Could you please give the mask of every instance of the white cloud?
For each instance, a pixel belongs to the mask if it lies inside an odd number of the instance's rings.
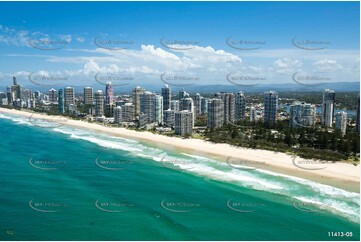
[[[28,46],[28,40],[29,32],[24,30],[18,31],[12,28],[5,27],[1,25],[0,30],[0,44],[10,45],[19,46]]]
[[[19,30],[1,25],[0,26],[0,44],[10,45],[17,46],[26,46],[31,47],[31,45],[29,45],[29,40],[40,40],[44,41],[55,40],[60,40],[65,41],[69,43],[72,41],[72,36],[69,34],[51,34],[43,33],[38,31],[36,32],[32,32],[25,30]]]
[[[299,60],[295,60],[291,58],[287,57],[283,57],[275,61],[273,65],[274,71],[281,74],[290,73],[300,70],[302,64]]]
[[[297,48],[287,49],[259,49],[255,51],[242,51],[232,50],[231,52],[209,46],[194,46],[190,49],[176,49],[160,48],[150,44],[143,44],[132,49],[114,50],[104,48],[86,49],[79,49],[63,48],[61,55],[57,56],[58,52],[47,52],[47,54],[39,54],[39,52],[33,54],[11,54],[3,55],[3,58],[28,57],[29,59],[40,58],[39,63],[43,61],[54,69],[60,68],[64,74],[81,79],[90,79],[98,72],[119,73],[128,73],[139,76],[139,80],[151,82],[158,79],[163,72],[183,71],[199,76],[204,83],[217,84],[215,83],[226,84],[224,76],[233,71],[240,71],[247,74],[267,76],[270,82],[290,81],[289,75],[297,71],[322,71],[336,74],[347,80],[354,81],[359,80],[360,65],[359,50],[333,50],[329,49],[318,51],[305,51]],[[85,43],[85,38],[79,35],[74,36],[67,34],[50,35],[39,32],[30,33],[24,30],[19,31],[0,25],[0,44],[20,46],[28,46],[28,38],[33,37],[51,40],[53,37],[70,42],[74,40],[80,43]],[[23,70],[19,75],[25,75]],[[65,51],[70,53],[63,55]]]
[[[344,68],[341,64],[337,63],[337,61],[335,60],[323,59],[312,63],[312,64],[318,72],[319,71],[324,71],[333,72],[341,70],[345,69]]]
[[[77,38],[76,36],[76,40],[81,43],[84,43],[85,42],[85,38],[83,37],[78,36]]]

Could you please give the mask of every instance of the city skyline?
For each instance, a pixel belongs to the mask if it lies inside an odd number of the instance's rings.
[[[77,96],[73,87],[66,87],[56,90],[52,87],[48,91],[48,95],[41,92],[23,88],[13,75],[13,85],[8,87],[6,93],[0,91],[0,105],[21,108],[35,108],[56,105],[59,114],[75,115],[79,116],[84,115],[78,109],[85,105],[85,115],[93,115],[96,121],[104,122],[106,120],[119,125],[123,122],[122,115],[124,118],[124,122],[136,124],[139,128],[167,127],[175,130],[175,134],[182,135],[191,134],[198,116],[207,115],[207,128],[218,128],[230,124],[235,125],[240,121],[250,120],[252,122],[259,120],[261,116],[264,123],[274,124],[278,121],[283,120],[277,91],[264,91],[263,96],[263,103],[256,110],[254,101],[248,104],[246,94],[242,91],[235,93],[220,91],[213,93],[209,93],[204,97],[198,93],[191,95],[183,89],[177,94],[172,94],[172,90],[167,83],[157,92],[152,92],[139,86],[134,87],[131,95],[116,95],[113,91],[112,82],[107,82],[104,90],[87,87],[83,87],[83,93]],[[348,120],[347,113],[339,109],[335,114],[335,91],[330,89],[323,90],[321,115],[318,119],[322,126],[329,128],[334,127],[341,130],[344,136]],[[305,127],[315,127],[317,120],[316,105],[296,99],[286,105],[291,106],[287,112],[290,128]],[[191,128],[184,128],[184,133],[179,127],[183,125],[178,119],[185,117],[183,111],[188,111],[192,120]],[[358,132],[359,118],[359,103],[357,109],[356,132]]]

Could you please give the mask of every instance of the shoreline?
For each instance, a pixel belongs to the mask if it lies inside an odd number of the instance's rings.
[[[80,120],[75,120],[62,116],[55,116],[27,111],[11,109],[0,108],[0,113],[16,115],[56,122],[56,118],[61,125],[94,131],[109,135],[132,139],[145,143],[150,146],[168,150],[182,151],[182,152],[215,159],[226,162],[231,165],[244,165],[262,169],[281,174],[293,176],[317,182],[322,184],[329,185],[349,191],[360,193],[360,165],[354,166],[353,164],[338,162],[333,163],[315,164],[313,160],[308,160],[295,157],[285,153],[256,149],[237,147],[222,143],[213,143],[198,139],[188,139],[177,137],[171,137],[153,133],[146,131],[138,131],[115,127],[109,127],[94,123],[90,123]]]

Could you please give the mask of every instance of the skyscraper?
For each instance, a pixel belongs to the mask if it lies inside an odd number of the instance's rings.
[[[201,100],[201,113],[207,113],[208,111],[208,98],[206,98],[202,97]]]
[[[179,104],[179,110],[181,111],[186,110],[190,110],[188,111],[194,112],[194,104],[193,99],[188,95],[190,94],[186,94],[182,99]]]
[[[267,123],[276,123],[277,121],[277,117],[278,99],[278,93],[274,91],[267,91],[269,92],[264,92],[264,122]]]
[[[29,89],[24,89],[22,92],[22,107],[30,108],[34,108],[35,106],[35,102],[33,92]],[[55,101],[52,103],[57,103],[57,93],[55,90]],[[50,99],[49,100],[50,102]]]
[[[70,104],[75,104],[75,99],[74,88],[72,87],[68,87],[64,88],[64,105],[66,109],[68,109]]]
[[[216,94],[216,97],[222,100],[223,104],[223,106],[224,124],[233,123],[235,122],[235,95],[232,93],[221,92]]]
[[[155,108],[154,112],[154,116],[156,124],[162,124],[163,122],[163,97],[160,95],[155,95],[154,98],[154,108]]]
[[[125,122],[130,122],[134,120],[134,113],[135,108],[133,104],[131,103],[126,103],[120,107],[122,107],[122,121]]]
[[[13,76],[13,84],[10,89],[11,90],[10,94],[11,92],[10,100],[11,98],[11,105],[13,105],[15,107],[19,107],[21,106],[22,90],[22,86],[17,83],[16,77]]]
[[[171,103],[171,110],[176,111],[176,112],[179,111],[179,101],[177,100],[172,100]]]
[[[327,127],[332,127],[333,123],[334,109],[335,93],[334,91],[329,89],[325,89],[323,93],[323,97],[322,114],[322,124]]]
[[[140,111],[140,95],[145,92],[144,88],[142,88],[139,86],[137,86],[137,87],[133,89],[133,95],[132,97],[133,103],[135,110],[134,109],[135,113],[135,118],[139,115]]]
[[[12,105],[12,100],[11,87],[7,87],[6,89],[7,101],[8,105]]]
[[[343,111],[341,112],[337,112],[335,115],[335,126],[336,128],[341,130],[342,135],[344,135],[346,134],[347,120],[347,113]]]
[[[196,93],[194,97],[194,111],[196,116],[200,114],[201,114],[201,102],[202,96],[198,93]]]
[[[157,94],[147,91],[143,92],[145,93],[140,94],[140,113],[144,114],[144,121],[146,124],[155,122],[155,95]]]
[[[167,110],[170,109],[171,97],[171,90],[166,83],[165,85],[162,89],[163,105],[163,110]]]
[[[64,96],[63,89],[59,89],[58,92],[58,111],[60,114],[64,114],[65,111],[64,106]]]
[[[240,91],[241,92],[237,92],[235,96],[235,118],[237,121],[242,120],[244,120],[246,116],[245,113],[246,115],[245,109],[246,111],[246,99],[244,93]]]
[[[169,110],[164,110],[163,113],[163,122],[165,126],[173,128],[174,127],[175,117],[175,111],[168,109]]]
[[[191,112],[192,114],[193,112],[192,118],[193,116],[193,127],[195,122],[195,117],[194,104],[193,99],[189,96],[188,92],[180,102],[179,112],[180,111],[187,110]]]
[[[222,127],[224,122],[224,117],[223,106],[224,108],[223,101],[220,99],[219,99],[213,98],[215,99],[210,99],[208,103],[207,117],[208,117],[207,123],[207,127],[211,129]]]
[[[114,107],[115,107],[114,103],[110,104],[105,104],[104,107],[104,113],[105,117],[113,117],[114,115]]]
[[[315,105],[304,103],[306,102],[300,102],[296,101],[291,104],[289,114],[290,112],[289,121],[289,125],[291,128],[304,127],[310,127],[314,125],[316,121],[316,109]]]
[[[53,88],[52,87],[49,91],[49,101],[52,103],[56,103],[57,101],[57,94],[58,94],[56,90]]]
[[[93,105],[93,88],[89,87],[85,87],[83,92],[84,104],[87,105]]]
[[[0,92],[0,105],[7,105],[7,101],[6,94],[4,92]]]
[[[108,105],[113,104],[114,100],[114,93],[113,89],[112,84],[111,82],[107,82],[106,85],[105,94],[106,96],[106,100],[105,104]]]
[[[119,106],[118,106],[114,108],[114,123],[116,124],[120,124],[122,121],[122,108]]]
[[[98,117],[100,117],[104,115],[104,96],[102,91],[101,90],[97,90],[95,94],[95,115]]]
[[[193,113],[187,110],[182,110],[184,111],[175,112],[175,134],[180,135],[187,135],[192,134],[193,128]]]

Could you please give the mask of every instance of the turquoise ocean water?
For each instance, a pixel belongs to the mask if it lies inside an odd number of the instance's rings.
[[[177,152],[137,141],[109,136],[89,131],[46,123],[36,123],[22,117],[0,114],[0,240],[359,240],[360,215],[359,194],[298,178],[258,169],[249,169],[245,167],[232,167],[223,162],[189,153]],[[330,237],[328,232],[344,232],[343,237]]]

